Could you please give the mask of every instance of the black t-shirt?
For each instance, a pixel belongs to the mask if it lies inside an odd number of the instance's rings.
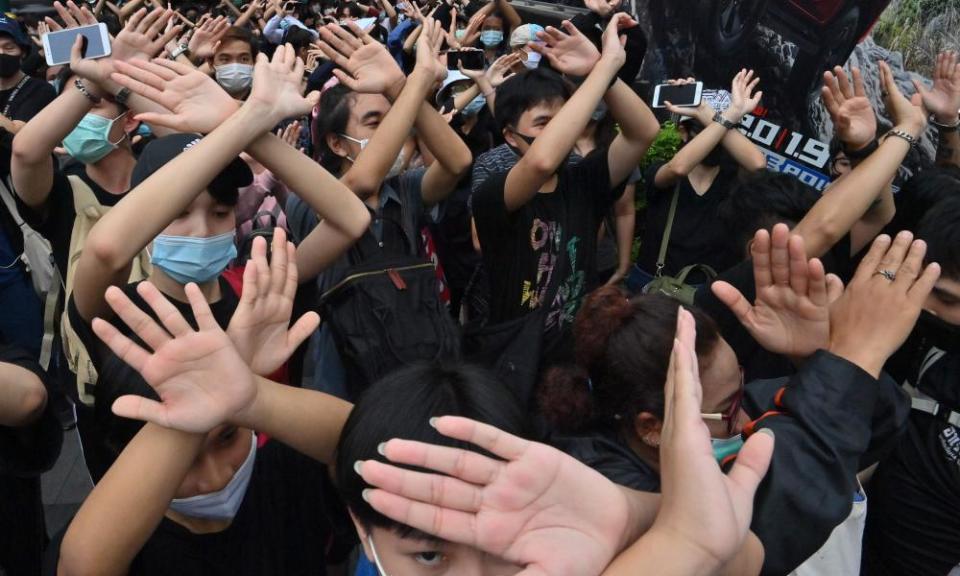
[[[882,461],[869,488],[869,505],[864,555],[865,574],[882,576],[906,574],[928,576],[943,576],[960,563],[960,429],[923,412],[912,410],[908,428],[891,456]],[[928,368],[918,386],[920,391],[944,404],[950,409],[960,411],[960,356],[947,354]],[[916,385],[914,374],[909,380]]]
[[[47,538],[41,497],[40,474],[51,468],[59,456],[62,440],[62,430],[53,412],[52,402],[48,401],[46,409],[39,419],[26,427],[16,429],[0,426],[0,572],[12,575],[27,575],[39,573]],[[0,362],[13,364],[34,373],[48,388],[48,398],[50,393],[48,380],[40,367],[29,353],[0,342]]]
[[[55,173],[51,191],[44,209],[40,211],[30,208],[17,197],[18,208],[25,222],[50,241],[56,266],[62,273],[66,273],[69,255],[70,244],[76,212],[74,206],[73,189],[68,178],[69,174],[79,176],[91,189],[100,204],[106,207],[113,207],[126,195],[109,193],[90,178],[86,173],[85,166],[79,163],[74,163]]]
[[[618,430],[608,427],[599,427],[591,432],[569,436],[555,435],[550,438],[550,444],[570,455],[603,475],[614,483],[636,490],[646,492],[660,492],[660,474],[636,454],[631,448]]]
[[[544,331],[544,356],[549,357],[554,348],[569,331],[586,291],[588,278],[594,273],[597,233],[602,220],[617,198],[611,187],[607,147],[596,150],[574,166],[567,165],[560,170],[555,192],[540,193],[518,210],[509,213],[504,203],[504,188],[508,172],[490,176],[473,197],[473,213],[491,289],[491,322],[502,322],[521,317],[542,307],[552,286],[560,285],[556,295],[549,304]]]
[[[131,564],[130,576],[317,576],[326,574],[325,565],[333,534],[329,509],[343,507],[337,501],[330,501],[326,467],[276,441],[270,441],[258,449],[250,483],[236,517],[225,531],[209,534],[194,534],[165,516]],[[48,576],[55,576],[63,533],[51,543],[44,572]]]
[[[19,91],[14,87],[10,89],[0,91],[0,113],[4,113],[11,120],[27,122],[31,119],[42,109],[56,98],[56,92],[50,84],[42,80],[24,76],[25,80]],[[11,96],[15,95],[11,102]]]
[[[676,276],[683,267],[693,264],[706,264],[720,271],[734,264],[729,261],[727,240],[730,235],[718,218],[718,207],[726,198],[737,177],[737,169],[722,167],[709,189],[703,194],[697,194],[687,177],[679,182],[679,196],[668,247],[663,275]],[[640,268],[651,274],[656,273],[657,261],[664,232],[667,225],[674,187],[658,188],[654,185],[656,173],[664,164],[652,164],[645,173],[647,205],[646,214],[646,226],[637,263]],[[693,283],[700,283],[702,279],[692,278]]]

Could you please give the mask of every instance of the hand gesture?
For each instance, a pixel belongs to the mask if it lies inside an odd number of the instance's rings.
[[[463,38],[461,41],[461,46],[474,46],[478,41],[483,23],[495,7],[495,3],[491,2],[480,9],[469,19]]]
[[[807,260],[802,236],[791,235],[786,224],[776,224],[772,236],[765,230],[758,230],[751,248],[756,288],[756,301],[752,306],[735,287],[719,280],[712,285],[713,293],[732,311],[755,340],[768,351],[794,358],[805,358],[829,346],[830,334],[829,304],[840,296],[844,287],[837,276],[826,276],[822,263],[817,259]]]
[[[117,287],[110,287],[106,292],[106,301],[117,314],[153,352],[149,352],[102,319],[95,319],[92,326],[95,333],[121,359],[139,372],[160,397],[160,402],[139,396],[129,395],[118,398],[111,407],[118,416],[152,422],[165,427],[195,433],[205,433],[241,412],[254,402],[256,391],[253,375],[213,316],[199,288],[193,282],[185,287],[199,329],[193,329],[175,307],[149,282],[142,282],[136,289],[162,322],[162,326],[137,306]]]
[[[677,106],[668,101],[664,101],[665,108],[673,114],[680,116],[686,116],[694,118],[700,125],[706,127],[713,121],[715,111],[711,105],[705,100],[701,99],[701,103],[696,107]],[[689,77],[685,79],[672,79],[667,81],[667,84],[673,86],[691,84],[696,83],[695,78]]]
[[[191,66],[167,60],[159,59],[150,62],[138,60],[116,63],[117,72],[111,76],[114,82],[166,108],[170,113],[149,112],[138,114],[137,119],[148,124],[166,127],[181,132],[194,132],[206,134],[211,132],[238,109],[239,105],[209,76]]]
[[[439,60],[439,52],[444,39],[442,27],[440,22],[428,17],[424,22],[422,32],[417,41],[416,62],[415,68],[441,82],[446,78],[447,72],[446,66]]]
[[[452,542],[466,544],[527,568],[524,574],[548,574],[552,576],[577,576],[600,573],[618,551],[628,523],[628,505],[623,491],[596,471],[552,447],[518,438],[487,425],[461,417],[440,417],[434,424],[440,434],[482,448],[500,459],[489,458],[476,452],[397,439],[385,443],[384,456],[393,463],[430,470],[438,474],[415,472],[373,460],[358,463],[358,471],[367,483],[377,488],[368,493],[368,501],[375,510],[396,521]],[[577,494],[589,494],[589,498],[571,498]]]
[[[701,417],[702,393],[695,349],[695,321],[688,311],[681,309],[678,315],[677,335],[669,366],[665,394],[665,416],[661,436],[660,458],[662,495],[661,506],[654,525],[644,538],[660,534],[669,539],[671,545],[697,556],[719,568],[738,552],[747,536],[752,514],[754,495],[769,466],[774,446],[773,432],[763,428],[746,441],[728,475],[724,475],[713,456],[709,432]]]
[[[933,79],[933,89],[927,90],[918,80],[912,80],[917,91],[921,95],[923,106],[933,114],[937,122],[949,126],[958,123],[958,111],[960,111],[960,63],[957,52],[951,51],[945,51],[938,55],[937,64]]]
[[[866,147],[876,138],[877,126],[876,115],[866,94],[861,73],[858,68],[852,68],[853,87],[842,67],[836,66],[833,72],[828,71],[824,73],[824,85],[821,91],[823,101],[831,117],[840,140],[852,150],[860,150]]]
[[[537,33],[538,38],[545,43],[529,43],[528,48],[546,57],[553,68],[564,74],[579,77],[586,77],[600,59],[601,55],[595,46],[568,19],[561,23],[562,31],[550,26],[546,27],[544,31]]]
[[[214,56],[215,51],[219,45],[221,39],[231,26],[230,22],[225,16],[220,16],[214,19],[209,19],[196,28],[189,42],[189,50],[194,57],[206,59]]]
[[[626,36],[621,36],[619,32],[633,27],[638,24],[626,13],[622,12],[614,15],[606,27],[602,35],[601,42],[601,58],[608,60],[616,65],[618,69],[625,63],[626,59],[625,45],[626,43]]]
[[[889,236],[881,235],[874,242],[843,294],[831,307],[831,319],[830,350],[856,364],[877,378],[887,360],[904,342],[916,323],[924,303],[940,276],[940,266],[935,263],[922,267],[927,244],[920,240],[914,241],[911,232],[903,231],[891,242]]]
[[[156,57],[170,40],[178,37],[183,29],[183,25],[175,25],[164,31],[169,21],[174,15],[174,10],[154,10],[148,13],[141,7],[127,22],[124,28],[113,41],[111,61],[127,61],[135,58],[144,60]]]
[[[607,17],[619,7],[621,0],[584,0],[585,6],[591,11],[597,14],[603,18]]]
[[[271,262],[267,264],[266,251],[266,241],[262,238],[255,238],[252,249],[252,256],[244,271],[241,299],[227,329],[227,334],[241,357],[254,373],[263,376],[268,376],[286,362],[300,344],[318,328],[320,319],[316,312],[309,312],[300,318],[291,329],[290,322],[298,280],[294,245],[286,241],[286,235],[282,229],[277,228],[272,241]]]
[[[449,50],[459,50],[461,47],[460,41],[456,38],[457,24],[457,11],[455,8],[451,10],[451,18],[449,28],[445,33],[445,37]]]
[[[276,48],[272,59],[268,59],[264,53],[258,54],[254,72],[253,86],[247,103],[264,107],[271,116],[272,125],[288,118],[298,117],[310,114],[319,101],[319,92],[313,92],[304,96],[301,92],[301,83],[303,78],[304,64],[296,55],[295,50],[289,43]]]
[[[732,115],[737,115],[733,118],[727,118],[738,124],[744,115],[750,113],[754,110],[761,100],[763,95],[762,91],[753,92],[761,79],[754,77],[754,71],[743,69],[733,78],[731,89],[731,104],[727,111]]]
[[[355,23],[351,22],[348,26],[353,34],[344,30],[338,25],[330,24],[320,29],[321,39],[317,43],[324,55],[338,67],[333,72],[340,82],[356,93],[382,94],[397,90],[405,81],[404,74],[386,48],[361,31]]]
[[[887,112],[891,117],[895,128],[902,129],[919,139],[927,125],[928,115],[923,106],[921,94],[914,94],[911,99],[907,99],[901,92],[887,63],[879,60],[880,79],[882,94]]]
[[[285,128],[278,129],[277,134],[278,137],[290,146],[303,152],[303,149],[299,147],[301,124],[299,120],[294,120],[288,124]],[[295,267],[295,261],[293,261]]]
[[[494,89],[503,84],[508,77],[520,71],[524,68],[519,53],[511,53],[500,57],[488,68],[486,72],[487,78]]]

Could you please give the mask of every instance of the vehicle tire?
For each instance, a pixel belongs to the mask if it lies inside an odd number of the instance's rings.
[[[761,18],[765,12],[768,0],[705,0],[708,5],[707,14],[700,20],[699,27],[698,41],[705,49],[721,59],[737,54],[751,38]]]

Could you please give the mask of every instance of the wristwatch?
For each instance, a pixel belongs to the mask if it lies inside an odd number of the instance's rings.
[[[189,59],[189,54],[190,52],[188,44],[183,43],[178,46],[170,55],[170,60],[175,60],[182,55],[186,55]]]
[[[736,128],[740,124],[731,121],[724,117],[720,111],[716,111],[714,116],[713,121],[722,125],[725,129],[730,130]]]

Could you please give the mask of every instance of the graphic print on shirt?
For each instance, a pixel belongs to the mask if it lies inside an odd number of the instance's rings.
[[[550,306],[550,311],[545,323],[545,329],[560,328],[573,322],[585,289],[585,273],[577,268],[580,238],[575,236],[563,243],[563,227],[556,222],[536,219],[532,223],[530,233],[530,245],[538,262],[535,280],[524,280],[521,292],[521,305],[535,311],[542,305],[550,286],[560,258],[566,253],[570,270],[574,271],[570,276],[559,280],[561,284]]]

